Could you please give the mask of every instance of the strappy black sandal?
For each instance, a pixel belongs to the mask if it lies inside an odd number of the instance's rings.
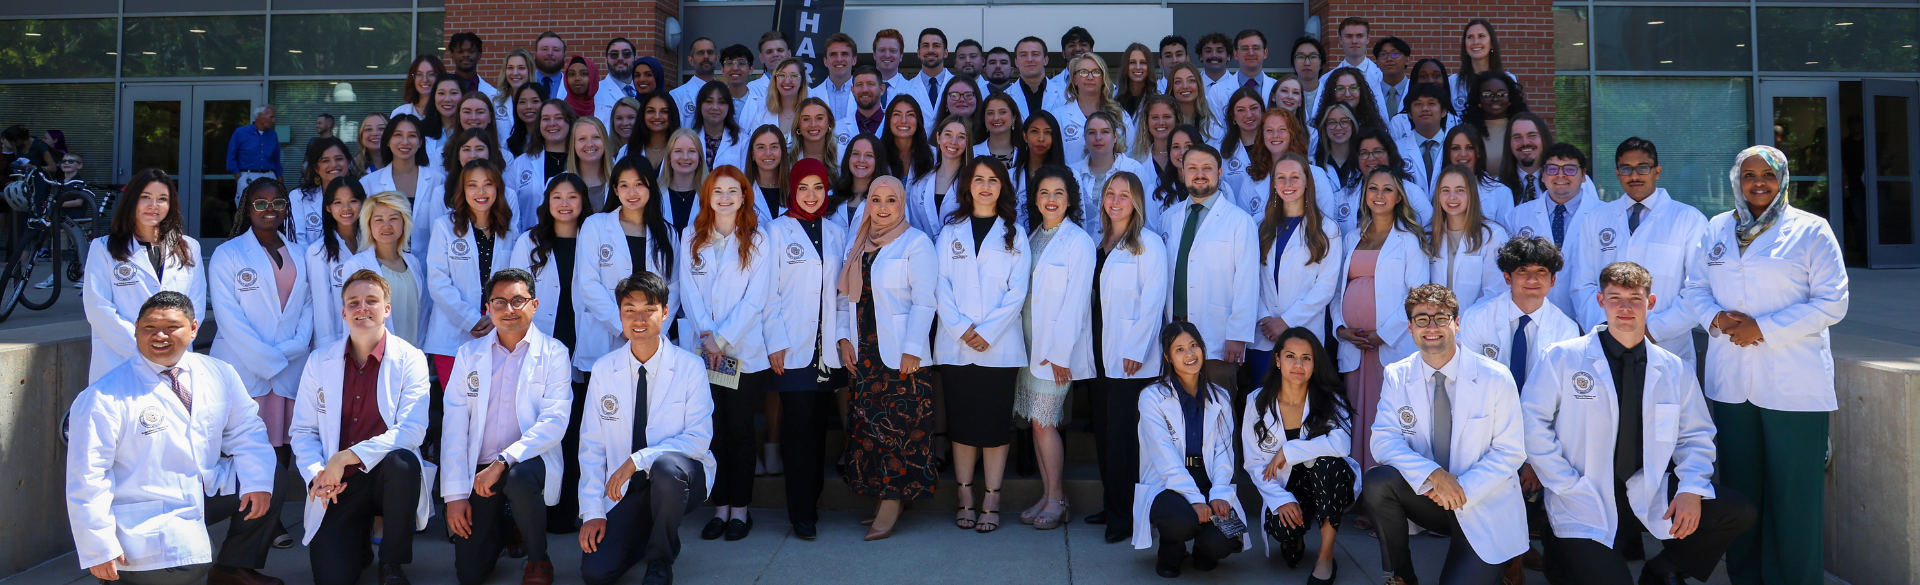
[[[995,522],[976,521],[975,531],[982,534],[993,532],[999,528],[999,524]],[[988,514],[993,514],[998,515],[999,510],[987,510],[983,504],[980,513],[981,518]],[[984,494],[996,494],[1002,490],[997,489],[985,489]]]
[[[972,530],[977,527],[977,513],[974,518],[959,517],[958,513],[974,512],[975,508],[971,506],[958,506],[957,515],[955,522],[957,528],[964,530]],[[970,492],[971,483],[957,483],[960,489]]]

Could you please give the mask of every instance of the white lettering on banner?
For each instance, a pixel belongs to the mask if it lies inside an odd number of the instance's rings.
[[[811,37],[802,37],[800,43],[798,50],[793,54],[797,57],[818,57],[813,45]]]
[[[799,14],[799,31],[803,33],[811,32],[817,34],[821,31],[819,27],[821,16],[819,13],[813,12],[801,11]]]

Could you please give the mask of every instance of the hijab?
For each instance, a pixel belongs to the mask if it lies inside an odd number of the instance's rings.
[[[1787,160],[1783,152],[1773,146],[1760,145],[1747,148],[1737,155],[1729,175],[1735,191],[1741,199],[1734,207],[1737,239],[1742,253],[1759,236],[1767,231],[1784,213],[1789,204],[1787,198],[1790,185],[1790,177]],[[1758,156],[1777,174],[1779,186],[1773,200],[1759,216],[1754,216],[1749,210],[1741,190],[1741,167],[1746,160]]]
[[[635,65],[641,65],[645,66],[653,73],[654,81],[654,92],[665,93],[665,85],[667,82],[664,76],[664,67],[657,58],[651,56],[639,57]]]
[[[820,209],[813,212],[804,211],[797,200],[798,186],[803,179],[809,177],[819,177],[824,184],[831,184],[831,177],[829,177],[824,163],[815,159],[801,159],[792,166],[787,187],[786,215],[805,221],[818,221],[830,207],[830,203],[824,202]]]
[[[563,67],[562,78],[562,83],[565,84],[565,70],[576,62],[584,64],[587,68],[588,78],[587,90],[583,93],[573,93],[570,87],[565,101],[578,117],[594,116],[595,110],[594,98],[597,94],[600,79],[596,65],[591,61],[579,55],[573,55]]]
[[[848,256],[838,280],[839,290],[850,298],[857,300],[861,295],[864,284],[863,265],[860,258],[870,252],[876,251],[892,242],[909,229],[908,223],[903,216],[893,225],[883,229],[872,225],[871,218],[877,206],[869,205],[864,207],[865,213],[852,239]],[[874,178],[867,192],[871,195],[884,189],[889,190],[904,200],[907,194],[901,181],[894,177],[884,175]]]

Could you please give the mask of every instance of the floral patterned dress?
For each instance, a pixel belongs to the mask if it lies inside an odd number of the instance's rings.
[[[859,333],[856,361],[848,367],[851,378],[849,401],[849,458],[845,478],[851,490],[862,495],[884,499],[913,500],[931,498],[937,481],[932,452],[934,425],[930,382],[921,374],[905,375],[883,363],[878,342],[871,273],[875,253],[862,256],[863,286],[857,306]]]

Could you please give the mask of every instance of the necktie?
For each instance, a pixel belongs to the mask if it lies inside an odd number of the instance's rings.
[[[1566,222],[1568,213],[1564,203],[1556,203],[1555,208],[1552,214],[1551,225],[1553,237],[1556,247],[1560,247],[1564,246],[1564,241]]]
[[[1433,424],[1432,443],[1435,462],[1442,468],[1447,468],[1450,460],[1451,416],[1451,402],[1446,383],[1446,379],[1443,373],[1436,370],[1432,378],[1434,386],[1433,401]]]
[[[1401,89],[1397,86],[1389,88],[1387,104],[1389,111],[1389,116],[1398,114],[1402,108]]]
[[[621,86],[621,88],[626,97],[631,98],[636,98],[637,94],[636,90],[632,85]]]
[[[633,450],[636,451],[649,445],[646,432],[649,415],[647,371],[643,363],[638,368],[638,379],[635,390],[634,397],[635,406],[634,411],[632,436]]]
[[[937,86],[937,78],[933,76],[926,76],[925,83],[927,88],[926,92],[930,100],[936,103],[940,101],[939,89]]]
[[[1631,208],[1628,222],[1630,234],[1635,233],[1641,222],[1641,217],[1646,208],[1644,204],[1636,202]]]
[[[1257,90],[1259,89],[1260,85],[1259,81],[1257,77],[1249,76],[1243,83],[1243,88],[1251,88]]]
[[[540,82],[544,89],[547,98],[552,100],[553,94],[553,82],[554,78],[551,76],[542,76]]]
[[[187,390],[179,378],[180,375],[184,373],[181,367],[172,367],[159,372],[168,379],[172,390],[176,395],[189,413],[191,413],[193,402],[191,392]]]
[[[1530,315],[1522,315],[1514,331],[1509,350],[1510,360],[1510,370],[1519,389],[1524,389],[1527,377],[1527,362],[1530,354],[1526,329],[1531,320]]]
[[[1174,318],[1184,320],[1188,317],[1187,302],[1187,277],[1189,256],[1198,226],[1206,208],[1199,204],[1190,202],[1177,257],[1173,288],[1174,302]]]
[[[1523,201],[1530,201],[1537,197],[1536,176],[1532,175],[1527,175],[1523,194],[1524,198]]]
[[[1422,142],[1421,147],[1425,165],[1426,179],[1431,181],[1436,162],[1435,158],[1438,151],[1438,141],[1433,139],[1428,139]]]

